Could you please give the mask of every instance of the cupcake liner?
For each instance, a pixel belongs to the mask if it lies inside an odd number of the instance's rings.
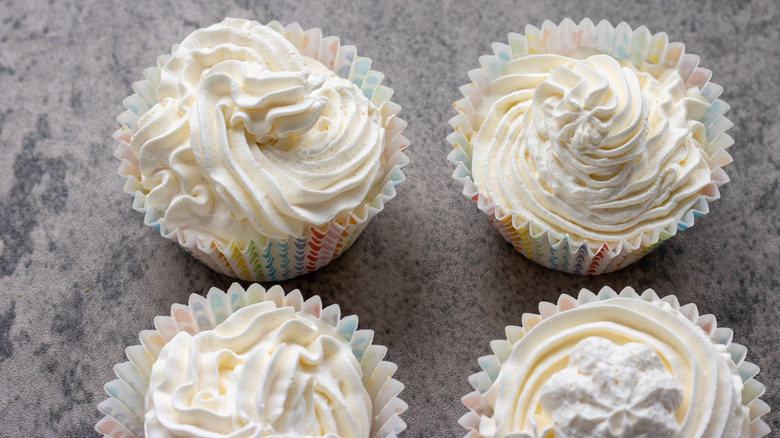
[[[351,344],[353,353],[360,363],[363,373],[363,383],[373,403],[373,419],[370,438],[392,438],[405,429],[407,424],[399,417],[408,407],[398,396],[405,386],[391,377],[397,369],[397,364],[383,360],[388,348],[373,343],[373,330],[357,330],[358,318],[354,314],[341,319],[339,306],[335,304],[324,308],[318,295],[305,300],[298,289],[286,294],[280,286],[274,286],[267,290],[258,284],[253,284],[245,290],[236,282],[226,292],[212,287],[206,297],[196,294],[190,295],[188,305],[176,304],[171,305],[171,316],[159,316],[154,319],[155,330],[143,330],[139,336],[141,344],[126,348],[127,361],[113,366],[118,379],[108,382],[104,387],[110,397],[99,404],[98,408],[105,416],[95,425],[95,430],[107,437],[120,438],[143,438],[144,434],[145,397],[153,365],[165,344],[181,331],[193,334],[212,329],[244,306],[272,300],[278,307],[289,306],[298,311],[303,311],[332,326]]]
[[[161,235],[177,243],[199,260],[213,269],[226,275],[248,281],[281,281],[305,274],[323,267],[352,245],[370,220],[384,208],[385,203],[397,195],[395,187],[405,179],[402,169],[410,160],[404,153],[410,142],[401,134],[407,123],[397,115],[402,107],[390,100],[394,90],[381,84],[384,77],[382,73],[370,70],[371,59],[357,56],[355,46],[340,44],[338,37],[333,36],[323,37],[319,27],[304,31],[297,22],[284,26],[274,20],[266,26],[279,32],[305,55],[316,59],[339,75],[357,85],[368,99],[380,109],[386,131],[382,158],[385,162],[384,177],[377,191],[368,197],[368,201],[354,210],[345,218],[331,221],[320,226],[312,226],[302,238],[293,236],[283,239],[268,238],[265,244],[251,241],[244,249],[232,241],[223,248],[210,239],[192,238],[186,239],[180,229],[167,229],[160,213],[148,206],[141,182],[138,153],[130,148],[130,140],[136,130],[138,118],[156,104],[156,90],[160,80],[160,69],[154,66],[143,71],[146,79],[133,84],[134,93],[122,102],[127,109],[116,118],[121,126],[113,135],[120,143],[113,154],[122,161],[117,173],[126,178],[124,191],[134,197],[133,209],[142,213],[146,225],[159,231]]]
[[[730,180],[722,168],[733,160],[726,150],[735,142],[725,131],[733,125],[723,114],[731,107],[718,98],[723,88],[709,81],[712,71],[698,66],[698,55],[687,54],[682,43],[670,43],[665,32],[651,34],[645,26],[633,30],[624,21],[614,27],[605,20],[596,25],[587,18],[577,24],[566,18],[558,25],[546,20],[540,29],[530,25],[525,27],[525,35],[510,32],[507,43],[492,43],[493,54],[479,57],[481,68],[469,71],[468,75],[472,82],[460,87],[463,98],[454,103],[457,115],[448,121],[454,130],[447,138],[454,148],[447,158],[457,166],[452,175],[463,187],[463,194],[476,202],[505,240],[526,257],[549,268],[571,273],[593,275],[616,271],[638,260],[679,231],[693,226],[695,219],[709,212],[708,203],[720,198],[719,187]],[[672,224],[643,232],[631,239],[597,244],[577,241],[537,223],[506,211],[492,203],[474,184],[471,171],[472,146],[469,141],[476,129],[474,117],[483,95],[487,92],[489,82],[502,75],[503,65],[514,59],[536,53],[565,54],[576,47],[593,48],[619,59],[627,59],[641,68],[674,67],[683,77],[687,88],[696,87],[710,103],[707,113],[701,121],[706,129],[706,152],[711,173],[711,180],[691,208]]]
[[[561,295],[556,303],[544,302],[539,303],[539,314],[526,313],[522,315],[522,326],[507,326],[505,330],[507,338],[490,342],[490,347],[494,354],[482,357],[477,360],[482,371],[471,375],[468,380],[475,390],[460,399],[470,411],[459,419],[459,424],[468,431],[463,438],[479,438],[478,429],[482,415],[491,415],[491,409],[483,399],[483,395],[496,380],[503,363],[507,361],[514,345],[533,327],[552,316],[594,301],[603,301],[616,298],[629,298],[653,302],[662,301],[669,304],[673,310],[678,311],[707,334],[713,344],[720,344],[727,350],[738,370],[743,386],[741,404],[749,408],[751,438],[758,438],[768,435],[771,430],[761,417],[770,411],[770,407],[759,397],[765,393],[765,386],[753,378],[760,372],[757,366],[745,360],[747,349],[742,345],[732,342],[732,329],[717,327],[716,317],[710,314],[700,315],[696,305],[692,303],[681,306],[675,295],[669,295],[661,298],[651,289],[647,289],[640,295],[632,287],[627,287],[618,293],[607,285],[596,294],[586,289],[582,289],[576,298],[565,294]]]

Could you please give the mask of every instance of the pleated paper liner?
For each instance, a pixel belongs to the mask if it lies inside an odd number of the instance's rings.
[[[145,330],[140,333],[141,345],[131,346],[125,350],[129,361],[115,365],[114,370],[118,378],[106,384],[104,389],[111,396],[97,406],[105,416],[96,424],[95,429],[104,436],[115,438],[144,438],[145,398],[153,365],[165,344],[181,331],[185,331],[193,335],[214,328],[239,309],[257,303],[273,301],[277,307],[288,306],[307,313],[335,328],[352,347],[353,353],[360,364],[363,372],[363,383],[372,401],[374,415],[370,438],[392,438],[406,428],[406,423],[399,417],[408,407],[398,396],[404,386],[392,377],[398,366],[383,359],[387,351],[386,347],[372,343],[374,332],[370,330],[357,330],[358,318],[354,315],[341,317],[339,306],[335,304],[324,308],[319,295],[305,300],[298,289],[286,294],[279,285],[266,290],[258,284],[253,284],[245,290],[235,282],[226,292],[213,287],[205,297],[194,293],[190,296],[188,305],[176,304],[171,305],[171,316],[159,316],[154,319],[155,330]]]
[[[471,375],[468,380],[475,390],[460,399],[470,411],[460,418],[459,424],[467,430],[465,438],[480,438],[478,428],[482,417],[492,415],[492,406],[483,399],[483,395],[493,385],[503,365],[509,357],[515,344],[536,326],[556,315],[592,302],[623,298],[641,300],[651,303],[664,302],[671,307],[670,312],[677,312],[696,326],[700,328],[713,344],[721,346],[730,357],[738,371],[742,386],[741,403],[749,409],[751,438],[763,437],[770,433],[770,428],[761,417],[770,411],[770,407],[759,397],[765,393],[765,386],[754,379],[760,369],[755,365],[746,361],[747,348],[732,341],[733,333],[731,329],[718,327],[715,317],[711,314],[700,315],[695,303],[681,305],[673,294],[661,298],[651,289],[647,289],[640,295],[633,288],[627,287],[618,293],[610,287],[604,287],[596,294],[586,289],[582,289],[576,298],[565,294],[561,295],[556,303],[543,302],[539,303],[539,314],[526,313],[522,315],[522,326],[506,326],[506,339],[490,341],[490,347],[494,354],[479,358],[478,362],[483,371]]]
[[[525,27],[525,35],[510,32],[507,43],[492,43],[493,54],[479,57],[481,68],[470,71],[468,75],[472,82],[459,88],[464,97],[453,104],[458,114],[449,121],[454,130],[447,138],[454,148],[447,158],[457,166],[452,176],[462,184],[464,195],[476,202],[505,240],[526,257],[544,266],[569,273],[593,275],[616,271],[640,259],[659,245],[682,230],[693,226],[695,219],[709,212],[708,203],[720,198],[719,187],[730,180],[722,168],[733,160],[727,150],[735,142],[725,131],[733,125],[723,114],[731,107],[718,98],[723,88],[709,81],[712,71],[698,66],[699,56],[685,53],[684,44],[677,42],[669,42],[665,32],[651,34],[644,25],[634,30],[624,22],[614,26],[603,20],[596,26],[587,18],[576,24],[567,18],[558,25],[546,20],[540,29],[530,25]],[[501,76],[504,64],[514,59],[533,54],[543,53],[564,55],[576,47],[592,48],[647,69],[672,67],[679,72],[688,88],[696,87],[710,103],[708,111],[701,121],[707,130],[705,150],[711,172],[711,182],[705,187],[692,207],[668,226],[645,231],[629,239],[613,242],[589,243],[555,231],[517,214],[505,211],[491,202],[474,184],[471,171],[472,146],[471,137],[480,128],[475,123],[475,113],[491,81]]]
[[[406,179],[402,169],[410,161],[404,152],[410,142],[401,134],[407,123],[397,115],[402,108],[390,100],[393,90],[381,84],[384,74],[370,69],[371,59],[364,57],[358,57],[354,46],[340,44],[338,37],[333,36],[323,37],[320,29],[303,30],[296,22],[285,26],[274,21],[267,25],[279,32],[305,55],[316,59],[342,77],[348,79],[360,88],[368,99],[380,109],[386,131],[382,158],[385,162],[384,176],[378,190],[369,199],[346,217],[311,227],[303,237],[291,236],[283,239],[267,238],[260,242],[252,241],[244,248],[232,241],[223,247],[210,239],[194,237],[187,240],[180,229],[168,229],[161,214],[146,204],[146,195],[141,184],[138,155],[130,146],[130,140],[137,126],[137,119],[156,104],[156,90],[160,80],[160,68],[152,67],[144,70],[145,80],[133,84],[134,93],[123,101],[127,109],[117,119],[122,127],[113,134],[120,143],[114,154],[122,160],[118,173],[127,179],[123,190],[134,197],[133,208],[144,215],[144,223],[157,230],[165,237],[177,243],[199,260],[213,269],[226,275],[248,281],[282,281],[317,270],[336,258],[352,245],[371,219],[384,209],[385,203],[396,196],[396,186]]]

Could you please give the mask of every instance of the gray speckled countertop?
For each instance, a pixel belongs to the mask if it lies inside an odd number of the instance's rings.
[[[287,291],[298,287],[306,297],[319,293],[326,304],[340,303],[344,314],[358,314],[361,327],[375,330],[375,342],[389,347],[388,359],[400,365],[396,377],[405,384],[407,437],[462,437],[457,419],[467,411],[458,399],[470,391],[467,376],[478,371],[477,358],[489,353],[489,340],[502,338],[504,325],[520,323],[522,313],[536,311],[537,303],[585,288],[653,288],[661,295],[676,294],[682,303],[697,302],[702,313],[714,313],[720,325],[734,329],[736,341],[748,347],[748,359],[762,368],[758,379],[768,387],[763,399],[776,410],[765,417],[775,433],[780,430],[778,316],[780,312],[780,197],[780,122],[778,118],[780,55],[778,4],[775,0],[620,2],[568,0],[552,2],[504,1],[482,6],[470,2],[421,0],[412,2],[202,1],[151,2],[0,0],[0,414],[1,437],[92,437],[105,382],[113,379],[112,365],[124,360],[124,347],[137,343],[137,334],[191,293],[206,293],[211,286],[226,288],[234,281],[209,270],[142,223],[141,215],[131,210],[131,198],[122,192],[112,136],[123,100],[143,70],[193,30],[232,16],[320,27],[373,59],[373,68],[384,72],[407,121],[411,161],[398,194],[347,253],[321,271],[282,283]],[[508,246],[450,176],[454,167],[446,160],[451,104],[478,58],[510,32],[522,32],[525,25],[587,16],[664,31],[701,57],[701,65],[714,71],[713,81],[725,87],[722,98],[731,105],[734,162],[726,168],[731,180],[706,216],[641,261],[617,273],[589,278],[554,272],[528,261]]]

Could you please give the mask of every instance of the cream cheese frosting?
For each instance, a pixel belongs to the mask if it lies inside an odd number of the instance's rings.
[[[345,218],[379,191],[382,180],[382,149],[386,138],[380,111],[353,82],[341,78],[318,61],[303,55],[277,31],[252,21],[229,18],[218,24],[194,32],[172,49],[172,55],[159,58],[160,82],[155,94],[158,104],[140,117],[130,147],[137,152],[146,205],[158,212],[168,230],[180,229],[188,242],[194,236],[223,245],[234,242],[243,248],[252,240],[261,244],[268,238],[302,237],[312,227]]]
[[[484,406],[475,430],[476,436],[516,438],[565,436],[592,437],[624,435],[589,433],[598,430],[604,419],[601,415],[572,417],[585,408],[561,402],[565,398],[577,397],[578,401],[590,400],[602,402],[614,398],[592,384],[563,388],[571,375],[566,366],[573,362],[582,364],[582,358],[590,353],[582,350],[582,341],[596,336],[602,346],[607,342],[616,346],[592,352],[599,358],[615,348],[634,350],[636,354],[621,358],[628,368],[612,367],[612,391],[619,391],[643,369],[661,377],[654,385],[646,398],[659,406],[656,410],[646,411],[658,425],[674,426],[674,431],[665,431],[662,436],[677,436],[683,438],[750,437],[750,409],[742,403],[743,382],[728,350],[724,345],[713,343],[705,332],[665,301],[618,297],[605,300],[595,300],[550,316],[532,327],[513,345],[494,382],[481,396]],[[589,377],[610,386],[604,369]],[[672,413],[673,425],[660,411],[675,406]],[[637,352],[632,343],[642,344],[647,350]],[[626,410],[611,410],[621,419]],[[672,376],[677,385],[671,385],[667,376]],[[622,427],[634,427],[622,422]],[[574,421],[561,420],[569,417]]]
[[[700,197],[702,189],[711,182],[711,171],[707,163],[705,126],[700,122],[709,105],[696,87],[686,88],[684,79],[672,67],[643,71],[626,61],[588,49],[575,49],[566,55],[534,54],[508,61],[503,68],[503,74],[491,82],[476,111],[477,132],[472,136],[473,153],[472,174],[478,190],[501,211],[512,214],[516,224],[529,220],[561,237],[567,235],[575,242],[619,242],[676,223]]]
[[[241,308],[215,328],[192,335],[183,330],[164,346],[152,368],[146,400],[145,429],[148,438],[177,437],[319,437],[334,438],[369,437],[372,421],[372,402],[362,382],[363,374],[349,343],[333,327],[303,311],[296,312],[293,307],[278,307],[272,300]]]

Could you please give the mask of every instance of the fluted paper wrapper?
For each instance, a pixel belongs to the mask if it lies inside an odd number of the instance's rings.
[[[286,295],[280,286],[274,286],[267,290],[258,284],[253,284],[245,290],[235,282],[226,292],[213,287],[205,297],[194,293],[190,296],[188,305],[174,304],[171,308],[171,316],[159,316],[154,319],[155,330],[145,330],[140,333],[141,344],[127,348],[126,353],[129,361],[115,365],[114,370],[118,379],[106,383],[105,390],[111,396],[97,406],[105,416],[96,424],[95,429],[104,436],[116,438],[144,438],[145,398],[153,365],[165,345],[179,332],[185,331],[193,335],[214,328],[238,310],[249,305],[266,301],[274,301],[278,307],[287,306],[307,313],[332,326],[351,344],[353,353],[359,362],[363,372],[363,383],[372,400],[373,418],[370,438],[392,438],[406,428],[406,423],[399,417],[408,407],[398,396],[405,386],[391,377],[397,369],[397,364],[383,360],[387,350],[384,346],[373,344],[373,330],[357,330],[358,318],[354,315],[341,318],[339,306],[335,304],[324,308],[319,295],[305,300],[297,289]]]
[[[146,195],[141,184],[138,156],[138,151],[131,150],[130,140],[135,131],[138,118],[157,103],[156,90],[160,80],[160,68],[152,67],[144,70],[145,80],[133,84],[134,93],[123,101],[127,109],[116,120],[123,126],[113,134],[120,143],[114,154],[122,160],[118,173],[127,179],[123,190],[134,197],[133,209],[144,214],[144,223],[157,230],[165,237],[177,243],[199,260],[213,269],[226,275],[248,281],[281,281],[302,275],[321,268],[340,255],[353,244],[371,219],[383,209],[386,202],[396,196],[396,188],[405,178],[402,168],[410,161],[404,152],[410,142],[401,134],[407,123],[397,116],[402,107],[390,100],[394,90],[380,84],[385,75],[370,69],[371,59],[364,57],[358,57],[354,46],[340,44],[338,37],[333,36],[323,37],[320,28],[303,30],[297,22],[284,26],[275,21],[266,25],[279,32],[306,56],[316,59],[340,76],[356,84],[364,94],[381,112],[386,132],[382,158],[386,163],[383,171],[384,177],[375,196],[351,212],[347,217],[316,226],[312,226],[303,237],[292,236],[282,239],[269,238],[263,243],[252,241],[244,248],[232,241],[223,247],[210,239],[195,237],[187,240],[180,229],[167,229],[162,215],[146,204]]]
[[[541,28],[526,26],[525,35],[510,32],[507,43],[492,43],[494,54],[479,57],[481,68],[470,71],[468,75],[472,82],[459,88],[464,97],[453,104],[459,114],[448,121],[454,130],[447,138],[454,148],[447,158],[457,166],[452,176],[462,184],[464,195],[476,202],[505,240],[526,257],[549,268],[571,273],[593,275],[616,271],[638,260],[679,231],[693,226],[695,219],[709,212],[708,203],[719,198],[719,187],[729,181],[722,167],[731,162],[731,156],[725,151],[735,142],[725,131],[733,125],[723,114],[731,107],[718,98],[723,88],[709,81],[712,71],[698,67],[699,56],[685,53],[684,44],[677,42],[669,42],[666,33],[651,34],[645,26],[633,30],[624,22],[614,26],[603,20],[596,26],[588,18],[577,24],[566,18],[558,25],[546,20]],[[692,207],[668,227],[645,231],[627,240],[597,243],[579,242],[535,222],[502,210],[477,188],[473,181],[471,170],[472,147],[471,136],[479,129],[474,124],[476,110],[491,81],[501,76],[504,64],[514,59],[533,54],[543,53],[563,55],[578,47],[595,49],[621,60],[626,59],[638,66],[663,66],[676,69],[685,81],[687,88],[696,87],[710,103],[708,111],[701,121],[706,129],[706,152],[711,173],[711,182],[705,187]]]
[[[556,303],[540,302],[538,314],[527,313],[522,315],[522,326],[507,326],[505,331],[507,338],[490,342],[490,347],[494,354],[482,357],[477,360],[482,371],[471,375],[468,380],[475,390],[460,399],[470,411],[460,418],[459,424],[468,431],[464,438],[480,438],[478,431],[481,417],[493,411],[482,396],[494,383],[504,363],[508,358],[515,343],[542,321],[560,313],[594,301],[603,301],[615,298],[629,298],[651,302],[662,301],[669,304],[673,310],[678,311],[707,334],[713,344],[722,345],[729,352],[743,383],[741,404],[749,408],[751,438],[765,437],[771,430],[761,417],[770,411],[769,406],[759,398],[765,391],[765,386],[753,378],[760,372],[757,366],[745,360],[747,348],[732,341],[732,330],[718,327],[714,316],[710,314],[700,315],[695,304],[681,305],[675,295],[669,295],[661,298],[651,289],[647,289],[640,295],[632,287],[627,287],[618,293],[610,287],[604,287],[596,294],[586,289],[582,289],[576,298],[563,293]]]

